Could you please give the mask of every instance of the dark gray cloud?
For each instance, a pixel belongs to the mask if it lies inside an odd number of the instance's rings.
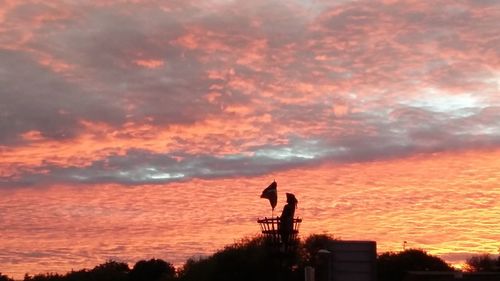
[[[122,110],[105,96],[95,95],[75,84],[67,81],[41,66],[28,56],[22,53],[4,50],[0,50],[0,82],[1,86],[0,91],[0,143],[11,144],[22,142],[21,135],[29,131],[35,130],[40,132],[45,137],[61,140],[75,137],[81,128],[79,120],[99,121],[104,117],[110,124],[120,124],[124,120]]]
[[[424,110],[420,108],[403,107],[393,111],[387,121],[378,120],[373,116],[365,116],[364,123],[372,123],[374,126],[368,134],[361,131],[354,134],[331,138],[327,133],[323,135],[312,135],[307,138],[299,136],[290,136],[290,143],[278,145],[264,145],[249,147],[246,152],[218,156],[203,154],[189,154],[181,151],[170,153],[161,153],[145,150],[131,149],[124,155],[112,155],[82,167],[72,166],[64,167],[51,163],[46,163],[35,169],[27,169],[15,177],[3,178],[0,182],[1,186],[50,184],[55,182],[64,183],[90,183],[94,184],[117,183],[126,185],[161,184],[198,178],[204,179],[262,175],[274,171],[318,165],[326,162],[343,163],[360,162],[404,157],[420,153],[430,153],[475,148],[494,148],[500,146],[500,110],[496,108],[488,108],[460,117]]]

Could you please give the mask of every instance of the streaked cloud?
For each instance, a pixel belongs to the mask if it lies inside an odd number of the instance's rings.
[[[459,263],[474,254],[484,252],[497,253],[500,227],[498,220],[500,191],[498,187],[500,158],[500,150],[476,150],[457,153],[432,153],[404,158],[337,165],[325,164],[318,167],[299,167],[260,176],[195,180],[153,186],[136,184],[125,188],[120,184],[66,184],[44,188],[0,189],[0,234],[2,273],[21,278],[26,271],[32,274],[44,271],[63,272],[73,269],[90,268],[112,257],[132,264],[141,259],[156,257],[171,261],[180,267],[190,256],[207,255],[245,236],[257,235],[260,229],[256,222],[257,217],[269,216],[271,212],[268,203],[259,197],[260,192],[275,176],[279,188],[278,210],[285,204],[285,192],[294,192],[299,200],[297,214],[304,219],[300,229],[302,238],[311,233],[330,233],[341,239],[376,239],[379,252],[402,250],[402,241],[408,241],[407,247],[422,248],[451,262]],[[143,163],[159,161],[150,154]],[[138,157],[144,152],[136,151],[127,157]],[[132,166],[137,161],[129,161]]]

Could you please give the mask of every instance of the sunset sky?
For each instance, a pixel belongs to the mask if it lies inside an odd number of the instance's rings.
[[[205,256],[241,238],[259,234],[256,218],[270,215],[269,204],[258,195],[274,178],[278,182],[279,200],[276,214],[281,211],[286,191],[295,193],[299,201],[297,214],[303,218],[301,234],[328,233],[340,238],[377,240],[379,252],[401,250],[403,241],[408,241],[408,247],[422,248],[456,265],[474,253],[499,253],[500,237],[500,0],[442,1],[256,0],[86,1],[0,1],[0,272],[16,277],[46,271],[64,272],[94,266],[110,258],[131,263],[153,257],[165,259],[180,267],[189,256]]]

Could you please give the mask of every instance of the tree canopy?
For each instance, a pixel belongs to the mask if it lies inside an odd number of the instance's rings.
[[[281,261],[279,257],[275,256],[273,251],[269,247],[264,238],[260,238],[247,239],[226,247],[209,257],[196,260],[192,259],[188,260],[179,273],[179,280],[184,281],[212,281],[210,280],[231,281],[235,280],[246,281],[258,280],[267,281],[276,280],[280,274],[288,276],[288,280],[295,280],[296,278],[292,277],[293,273],[282,267]]]
[[[14,281],[14,280],[6,275],[3,275],[0,271],[0,281]]]
[[[175,267],[171,264],[167,262],[160,259],[151,259],[147,261],[145,260],[138,261],[130,272],[130,281],[153,281],[170,280],[174,280],[176,272]]]
[[[429,254],[423,250],[419,249],[409,249],[401,252],[387,252],[378,256],[377,260],[379,280],[384,281],[399,281],[403,279],[408,271],[455,271],[452,267],[440,258]]]
[[[303,280],[305,265],[318,266],[317,255],[320,250],[329,248],[335,240],[332,236],[323,234],[313,234],[294,245],[293,251],[284,254],[271,245],[268,240],[262,237],[247,238],[226,247],[207,257],[187,260],[185,264],[176,270],[172,264],[160,259],[140,260],[130,269],[127,263],[112,261],[108,261],[89,270],[85,269],[69,272],[63,275],[51,273],[39,274],[32,276],[26,275],[23,281],[210,281],[214,280],[221,281],[262,281],[281,280],[294,281]],[[411,249],[401,252],[388,252],[379,255],[377,259],[379,281],[398,281],[403,280],[407,271],[453,271],[453,268],[441,259],[418,249]],[[488,270],[492,265],[498,266],[498,260],[488,256],[481,256],[468,259],[471,270],[475,271]],[[0,274],[0,281],[14,281],[7,276]]]
[[[303,261],[306,265],[313,265],[315,257],[319,250],[323,249],[327,249],[336,239],[332,235],[326,234],[312,234],[305,239],[301,246],[302,254],[301,252],[301,257]]]
[[[481,255],[473,256],[466,260],[466,263],[465,270],[472,272],[498,271],[500,271],[500,257],[496,258],[495,258],[489,254],[483,254]]]

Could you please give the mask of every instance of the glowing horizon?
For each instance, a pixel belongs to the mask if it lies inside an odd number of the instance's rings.
[[[276,177],[281,192],[292,191],[299,197],[299,210],[305,218],[303,234],[326,231],[345,238],[378,240],[380,250],[397,250],[405,240],[453,262],[462,262],[465,256],[483,252],[496,253],[500,245],[500,231],[493,222],[500,215],[498,199],[500,140],[500,51],[498,43],[500,4],[489,1],[441,1],[433,4],[420,1],[266,1],[103,1],[99,3],[18,1],[8,0],[0,4],[0,226],[1,272],[11,274],[38,273],[51,260],[50,270],[66,272],[69,264],[88,268],[122,252],[127,263],[156,254],[178,265],[190,255],[207,254],[246,235],[257,234],[255,219],[266,206],[257,196]],[[189,208],[198,208],[205,202],[212,208],[203,214]],[[179,231],[161,229],[172,220]],[[201,236],[193,220],[206,226]],[[232,207],[230,214],[212,201]],[[227,235],[217,238],[221,226]],[[70,247],[69,238],[80,242]],[[134,239],[116,237],[117,232]],[[444,232],[433,240],[429,235]],[[357,222],[354,230],[347,222]]]

